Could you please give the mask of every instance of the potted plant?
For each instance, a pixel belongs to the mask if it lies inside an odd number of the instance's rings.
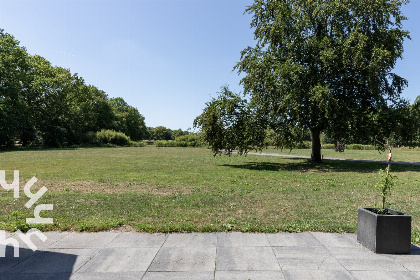
[[[390,192],[394,184],[394,176],[390,174],[392,158],[392,147],[387,139],[387,146],[389,151],[387,169],[381,170],[382,176],[381,180],[376,187],[379,190],[382,197],[382,207],[362,208],[358,208],[357,237],[358,242],[366,247],[376,253],[403,254],[410,253],[411,241],[411,216],[389,208],[385,208],[386,199]]]

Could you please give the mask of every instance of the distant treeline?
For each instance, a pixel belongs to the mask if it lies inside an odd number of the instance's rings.
[[[133,140],[139,140],[147,138],[148,134],[143,117],[136,108],[129,105],[121,98],[109,98],[106,93],[92,85],[87,85],[83,79],[76,74],[72,74],[70,70],[55,66],[41,56],[28,54],[25,48],[20,46],[18,41],[14,37],[0,29],[0,146],[5,147],[17,144],[56,147],[93,143],[97,141],[96,132],[105,129],[121,132],[128,136]]]

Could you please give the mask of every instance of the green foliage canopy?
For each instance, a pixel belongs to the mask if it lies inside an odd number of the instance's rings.
[[[246,76],[240,81],[249,100],[247,113],[252,125],[258,119],[258,124],[247,129],[260,130],[252,133],[243,130],[228,131],[240,125],[223,125],[224,120],[236,115],[228,111],[217,116],[219,110],[235,100],[240,108],[244,101],[233,98],[225,90],[223,96],[207,104],[208,106],[196,120],[195,124],[201,127],[214,151],[223,147],[229,149],[238,148],[244,150],[256,144],[249,135],[264,135],[267,128],[271,128],[276,134],[277,146],[291,148],[302,139],[302,131],[310,129],[312,137],[312,161],[321,162],[320,135],[323,131],[336,140],[360,139],[372,134],[377,134],[377,138],[388,137],[391,129],[378,129],[378,125],[386,122],[381,118],[390,114],[381,114],[407,105],[400,95],[408,81],[391,72],[397,60],[402,57],[404,39],[409,38],[407,31],[402,30],[402,21],[406,19],[401,13],[401,6],[409,1],[402,0],[368,0],[364,1],[344,0],[297,0],[293,1],[265,0],[256,0],[246,11],[254,16],[251,23],[257,42],[256,47],[248,47],[242,51],[240,61],[234,68]],[[237,133],[229,139],[223,133]],[[248,140],[239,142],[238,136]]]
[[[142,140],[146,133],[146,128],[143,117],[136,108],[130,106],[121,98],[109,99],[105,93],[94,86],[85,84],[84,80],[76,74],[72,74],[70,70],[55,66],[39,55],[30,56],[13,36],[0,29],[0,146],[13,146],[17,141],[24,145],[41,145],[55,147],[59,147],[89,143],[93,139],[89,136],[103,129],[111,129],[125,133],[134,140]]]

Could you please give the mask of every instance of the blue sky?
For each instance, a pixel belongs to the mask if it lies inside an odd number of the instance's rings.
[[[227,84],[236,92],[241,91],[238,73],[231,71],[240,58],[240,52],[249,45],[254,46],[253,33],[250,27],[251,16],[244,13],[245,8],[254,2],[250,0],[29,0],[0,0],[0,28],[11,34],[25,46],[30,54],[38,54],[49,60],[52,64],[66,68],[84,78],[87,84],[91,84],[106,92],[111,97],[122,97],[131,105],[137,108],[145,118],[147,126],[155,127],[161,125],[174,129],[180,128],[184,130],[191,128],[194,118],[201,113],[207,101],[216,96],[221,86]],[[405,90],[403,96],[413,101],[420,92],[420,80],[419,76],[420,58],[420,38],[419,25],[420,0],[412,0],[403,10],[404,14],[410,18],[403,26],[411,32],[412,41],[405,41],[404,59],[398,62],[395,72],[409,80],[409,86]]]

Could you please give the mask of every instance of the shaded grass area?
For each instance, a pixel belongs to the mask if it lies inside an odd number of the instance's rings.
[[[12,170],[21,170],[20,199],[14,199],[12,191],[0,190],[0,228],[12,231],[25,226],[25,218],[33,217],[33,207],[27,210],[24,205],[28,199],[23,193],[23,184],[35,175],[39,180],[32,192],[44,185],[50,190],[36,203],[54,204],[54,210],[41,212],[41,217],[52,217],[55,224],[39,226],[44,230],[98,231],[127,226],[139,231],[158,232],[225,231],[261,232],[298,231],[356,232],[357,207],[371,206],[381,200],[373,187],[377,182],[379,168],[385,168],[385,164],[333,161],[327,159],[323,165],[313,164],[304,159],[254,156],[213,156],[209,150],[197,148],[149,148],[100,148],[64,150],[17,151],[0,153],[1,161],[0,170],[7,170],[6,178],[13,176]],[[394,165],[392,170],[397,177],[397,184],[389,201],[390,207],[413,215],[413,241],[420,242],[420,166]]]
[[[387,161],[388,152],[380,152],[376,150],[353,150],[345,149],[345,151],[341,153],[339,152],[335,152],[334,149],[322,149],[321,153],[325,157],[335,158],[358,159],[366,160]],[[394,148],[392,153],[393,161],[412,162],[420,162],[420,149],[410,149],[406,148],[402,149],[398,148]],[[291,151],[287,150],[273,149],[271,148],[262,150],[263,153],[281,154],[288,155],[309,156],[310,158],[311,153],[311,149],[295,149]]]

